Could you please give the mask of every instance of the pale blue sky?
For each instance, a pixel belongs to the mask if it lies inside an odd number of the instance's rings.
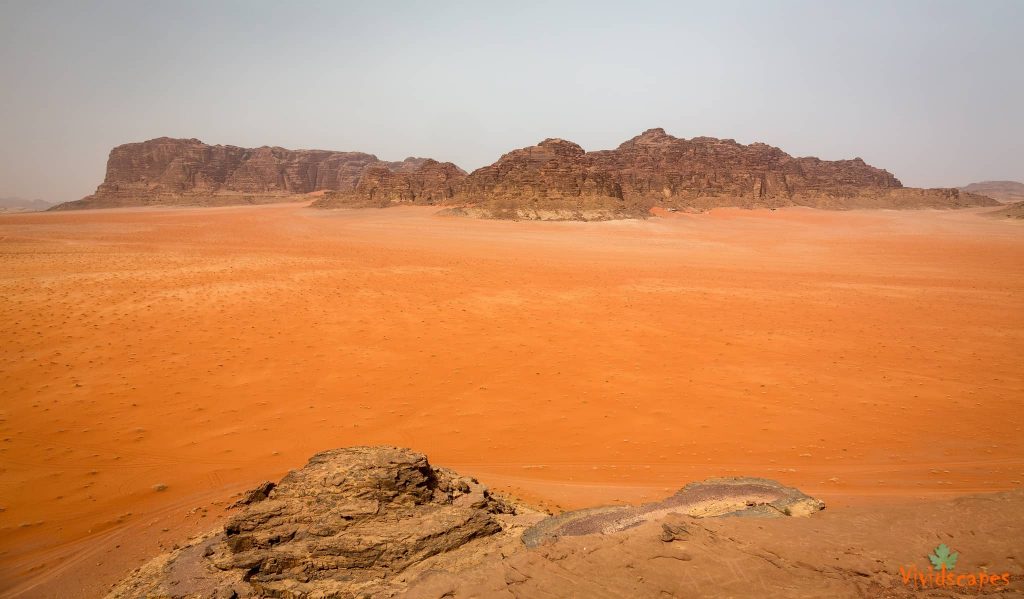
[[[197,137],[209,143],[367,151],[389,160],[417,154],[452,161],[469,170],[493,162],[504,152],[554,136],[573,140],[589,150],[611,148],[647,128],[660,127],[681,138],[704,135],[770,143],[790,153],[832,159],[861,157],[913,186],[953,186],[985,179],[1024,179],[1024,0],[837,2],[304,2],[0,2],[0,153],[0,194],[64,201],[86,195],[102,180],[107,153],[113,145],[160,136]]]

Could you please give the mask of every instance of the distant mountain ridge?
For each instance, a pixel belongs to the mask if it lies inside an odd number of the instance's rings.
[[[31,212],[44,211],[49,209],[54,205],[41,199],[26,199],[18,197],[0,197],[0,213],[7,212]]]
[[[252,149],[206,144],[196,139],[161,138],[118,146],[110,152],[105,179],[93,195],[53,209],[97,208],[156,205],[213,205],[259,203],[316,198],[313,207],[328,208],[408,204],[450,206],[454,213],[492,218],[561,219],[593,220],[647,216],[652,208],[698,211],[723,206],[758,207],[806,206],[828,209],[877,208],[954,208],[998,204],[990,198],[955,189],[907,189],[889,172],[869,165],[860,159],[829,161],[811,157],[797,158],[764,143],[742,144],[730,139],[673,137],[661,129],[650,129],[613,149],[588,152],[573,142],[554,138],[507,153],[496,162],[468,174],[454,164],[425,158],[409,158],[401,162],[384,162],[372,154],[264,147]]]
[[[970,184],[960,188],[961,190],[990,197],[999,201],[1006,203],[1024,201],[1024,183],[1013,181],[984,181]]]

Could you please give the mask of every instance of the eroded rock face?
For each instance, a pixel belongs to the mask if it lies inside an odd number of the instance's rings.
[[[318,150],[290,150],[278,147],[247,148],[206,144],[197,139],[176,139],[164,137],[141,142],[125,144],[114,148],[109,155],[105,179],[94,194],[80,200],[59,205],[56,209],[97,208],[155,205],[219,205],[272,202],[317,191],[349,193],[356,189],[370,169],[380,179],[380,172],[415,175],[428,163],[438,163],[424,158],[409,158],[401,162],[385,162],[373,155],[359,152],[338,152]],[[430,168],[419,177],[420,185],[415,190],[419,195],[440,196],[431,186],[436,178]]]
[[[317,453],[304,468],[291,472],[277,484],[265,483],[244,496],[238,505],[239,512],[227,521],[223,530],[198,539],[186,547],[151,563],[115,587],[110,597],[164,596],[169,597],[310,597],[388,596],[404,586],[409,571],[434,565],[450,570],[460,563],[473,563],[488,552],[516,543],[524,526],[540,518],[528,509],[517,515],[515,507],[493,496],[477,481],[431,465],[421,453],[391,447],[357,447]]]
[[[381,165],[373,165],[364,170],[354,188],[350,189],[329,191],[313,203],[312,207],[323,208],[360,207],[385,207],[398,204],[425,205],[437,205],[450,202],[455,193],[456,186],[467,174],[451,162],[441,163],[431,159],[423,159],[414,165],[407,160],[400,169]]]
[[[468,175],[452,163],[412,157],[401,162],[385,162],[370,154],[262,147],[254,149],[206,144],[196,139],[161,138],[116,147],[110,152],[105,180],[91,196],[54,207],[61,209],[156,205],[216,205],[272,202],[290,198],[305,199],[304,194],[324,192],[313,204],[319,208],[390,206],[404,204],[452,206],[450,213],[500,219],[599,220],[648,216],[652,207],[697,211],[728,206],[755,208],[759,207],[806,206],[830,209],[873,208],[951,208],[998,205],[992,198],[956,189],[908,189],[886,170],[872,167],[859,158],[836,161],[792,157],[778,148],[761,143],[747,145],[711,137],[677,138],[653,128],[611,150],[588,152],[573,142],[554,138],[505,154],[499,160]]]
[[[558,139],[545,140],[538,145],[510,152],[494,164],[474,171],[462,183],[454,199],[469,214],[499,218],[541,218],[564,216],[611,218],[646,215],[652,206],[699,211],[723,206],[756,207],[805,206],[834,209],[943,207],[948,208],[991,204],[991,199],[954,189],[921,190],[905,188],[890,172],[867,165],[862,159],[826,161],[815,158],[794,158],[778,148],[759,143],[748,145],[704,136],[687,140],[667,135],[663,129],[651,129],[611,150],[587,152],[574,143]]]
[[[504,219],[571,220],[599,220],[647,216],[654,201],[634,195],[624,196],[620,179],[614,170],[595,163],[592,154],[588,154],[577,144],[559,139],[548,139],[535,146],[516,150],[504,155],[495,164],[473,171],[460,185],[452,202],[466,205],[466,213],[475,216]]]

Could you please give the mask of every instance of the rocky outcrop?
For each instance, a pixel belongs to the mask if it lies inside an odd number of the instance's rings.
[[[810,518],[694,518],[681,513],[670,513],[615,533],[562,536],[516,554],[491,556],[479,564],[458,572],[439,572],[416,583],[402,596],[411,599],[454,599],[484,597],[523,598],[544,597],[655,598],[682,597],[700,599],[760,597],[799,599],[836,598],[997,597],[1024,596],[1024,570],[1020,563],[1020,539],[1024,533],[1024,492],[1014,492],[931,502],[916,500],[900,505],[875,505],[825,512]],[[946,583],[938,586],[928,557],[941,542],[960,556]]]
[[[301,195],[321,191],[348,193],[357,188],[368,171],[374,171],[372,177],[380,178],[380,172],[398,174],[415,173],[432,161],[424,158],[409,158],[401,162],[385,162],[373,155],[359,152],[338,152],[318,150],[289,150],[277,147],[246,148],[206,144],[197,139],[176,139],[164,137],[143,142],[121,145],[111,150],[104,181],[92,195],[77,201],[58,205],[57,210],[157,205],[220,205],[273,202],[289,199],[306,199]],[[424,184],[414,190],[419,193],[434,193],[429,167],[423,177]]]
[[[440,574],[453,575],[482,565],[498,556],[510,556],[569,537],[614,534],[667,516],[708,517],[731,515],[756,515],[774,517],[811,514],[824,506],[796,490],[762,479],[716,479],[688,486],[665,501],[634,508],[620,506],[573,512],[555,517],[498,498],[473,479],[430,465],[424,455],[392,447],[354,447],[315,454],[304,468],[289,473],[277,484],[267,482],[246,493],[233,507],[239,511],[223,526],[144,566],[111,589],[110,598],[161,597],[388,597],[413,593]]]
[[[607,506],[550,516],[498,498],[473,479],[430,465],[423,454],[392,447],[356,447],[322,452],[275,484],[266,482],[241,497],[224,526],[148,563],[112,588],[109,598],[358,598],[399,597],[414,599],[569,597],[915,597],[937,591],[942,596],[1019,596],[1024,590],[1018,539],[1024,537],[1024,491],[931,502],[852,508],[827,513],[820,501],[769,479],[723,478],[690,484],[663,501],[639,506]],[[928,556],[942,542],[958,553],[953,582],[936,590]]]
[[[116,147],[110,152],[105,180],[90,197],[56,206],[57,210],[152,205],[215,205],[257,203],[310,198],[304,194],[318,193],[314,206],[320,208],[387,206],[402,204],[451,206],[449,213],[506,219],[598,220],[649,216],[652,207],[693,211],[729,206],[748,208],[798,206],[832,209],[871,208],[953,208],[997,204],[991,198],[956,189],[907,189],[890,172],[870,166],[860,159],[834,161],[793,157],[778,148],[761,143],[746,145],[711,137],[677,138],[653,128],[611,150],[588,152],[573,142],[554,138],[505,154],[497,162],[467,174],[452,163],[416,157],[390,163],[366,153],[260,147],[255,149],[206,144],[196,139],[161,138]]]
[[[651,129],[611,150],[593,153],[595,162],[621,177],[625,195],[634,194],[657,199],[665,205],[687,205],[703,198],[722,198],[731,203],[774,205],[824,195],[842,197],[867,189],[877,190],[899,188],[902,184],[889,172],[866,165],[860,158],[841,161],[823,161],[816,158],[793,158],[778,148],[761,143],[745,145],[729,140],[701,137],[689,140],[676,138],[659,129]]]
[[[620,180],[612,170],[594,164],[591,156],[577,144],[559,139],[548,139],[535,146],[516,150],[506,154],[493,164],[474,171],[461,184],[453,202],[464,206],[463,210],[472,215],[504,219],[598,220],[646,216],[654,203],[643,197],[624,195]]]
[[[699,211],[723,206],[755,207],[805,206],[832,209],[869,208],[951,208],[992,204],[991,199],[953,189],[907,189],[889,172],[870,166],[859,158],[830,162],[814,158],[794,158],[778,148],[759,143],[748,145],[704,136],[687,140],[667,135],[663,129],[651,129],[611,150],[587,152],[572,142],[551,138],[535,146],[510,152],[492,165],[474,171],[462,183],[454,199],[464,213],[501,218],[525,218],[574,217],[582,219],[645,216],[652,207]]]
[[[794,488],[784,486],[773,480],[746,477],[712,479],[688,484],[673,495],[661,501],[635,506],[608,506],[568,512],[547,519],[530,528],[523,536],[524,544],[532,547],[557,538],[601,533],[607,534],[633,528],[643,523],[658,520],[670,514],[683,514],[697,518],[732,516],[757,517],[807,516],[825,508],[824,503],[806,495]]]
[[[970,184],[959,189],[972,193],[989,197],[1005,203],[1024,201],[1024,183],[1013,181],[984,181]]]
[[[398,204],[427,205],[437,205],[450,202],[454,196],[456,187],[467,174],[451,162],[442,163],[426,158],[414,166],[398,170],[384,165],[374,165],[366,168],[352,189],[328,191],[311,205],[317,208],[363,207],[386,207]]]
[[[392,447],[354,447],[323,452],[312,457],[304,468],[289,473],[278,483],[263,483],[234,505],[239,510],[222,528],[142,568],[112,590],[110,597],[344,597],[387,596],[404,587],[414,573],[425,567],[451,568],[478,561],[487,551],[518,543],[517,533],[544,516],[521,506],[515,506],[495,497],[475,480],[429,464],[424,455]]]

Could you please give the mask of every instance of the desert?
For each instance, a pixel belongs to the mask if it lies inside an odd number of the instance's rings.
[[[128,571],[223,522],[237,494],[298,467],[319,450],[360,445],[409,446],[509,497],[547,511],[658,500],[689,482],[719,476],[763,476],[825,501],[830,514],[1019,489],[1024,476],[1019,355],[1024,343],[1024,236],[1018,222],[984,218],[986,210],[716,210],[604,222],[495,221],[438,216],[436,206],[323,211],[287,202],[257,206],[91,210],[1,216],[3,289],[2,550],[3,587],[9,596],[100,596]]]
[[[0,469],[0,599],[883,599],[1024,597],[1024,83],[1024,1],[875,1],[392,2],[44,0],[0,3]]]

